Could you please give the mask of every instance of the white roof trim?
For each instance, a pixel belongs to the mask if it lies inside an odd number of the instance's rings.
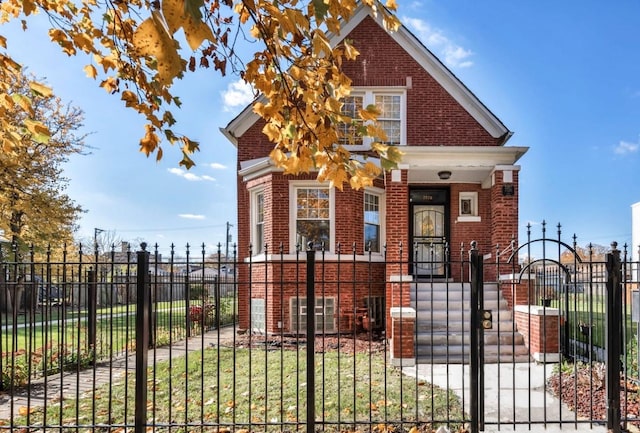
[[[270,157],[268,156],[251,160],[243,161],[240,164],[240,169],[238,173],[242,177],[245,182],[273,172],[282,172],[283,170],[276,167]]]
[[[415,60],[494,138],[504,137],[503,145],[513,134],[434,54],[403,25],[397,31],[389,34]],[[226,127],[221,129],[224,135],[237,146],[236,138],[243,135],[260,117],[253,111],[253,103],[251,103],[235,118]],[[329,35],[332,47],[337,44],[368,16],[372,16],[369,8],[361,4],[351,19],[342,29],[340,34]],[[382,17],[378,14],[374,19],[383,27]]]
[[[391,37],[417,62],[475,119],[495,138],[505,137],[505,143],[512,134],[508,129],[461,81],[411,32],[402,24],[398,31],[390,33]],[[363,20],[368,16],[372,16],[380,26],[384,28],[383,20],[379,13],[375,18],[370,14],[370,9],[361,4],[352,18],[343,28],[343,32],[339,35],[333,35],[330,40],[332,47],[336,45]]]
[[[514,165],[527,151],[529,147],[493,146],[402,146],[398,148],[403,153],[401,164],[405,164],[412,168],[420,167],[422,168],[433,167],[442,168],[471,167],[494,167],[497,165]]]
[[[283,172],[284,170],[275,166],[275,164],[269,156],[243,161],[240,162],[240,167],[238,174],[243,177],[243,181],[248,181],[263,176],[263,175],[275,172]],[[380,167],[380,162],[379,158],[374,158],[370,157],[365,159],[363,155],[357,154],[352,154],[353,159],[362,162],[360,163],[372,162]],[[311,169],[312,173],[318,169]]]

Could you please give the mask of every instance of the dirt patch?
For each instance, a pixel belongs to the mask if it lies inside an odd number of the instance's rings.
[[[353,335],[325,336],[320,335],[315,338],[315,352],[318,353],[337,351],[348,354],[361,353],[375,353],[384,352],[388,347],[384,340],[371,334],[365,333]],[[263,347],[274,350],[282,348],[292,350],[307,347],[307,341],[306,337],[291,335],[238,335],[235,340],[236,347],[251,348]]]

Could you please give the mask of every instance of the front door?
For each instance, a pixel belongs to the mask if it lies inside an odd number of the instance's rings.
[[[411,191],[411,230],[413,274],[417,277],[442,277],[446,276],[445,245],[448,233],[448,190],[425,190],[421,189]]]

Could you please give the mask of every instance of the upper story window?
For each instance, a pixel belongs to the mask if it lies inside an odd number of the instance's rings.
[[[368,149],[373,139],[369,137],[362,137],[357,135],[358,128],[362,126],[362,121],[358,120],[358,110],[373,104],[379,110],[378,123],[388,136],[384,144],[397,145],[405,144],[406,116],[406,99],[404,90],[368,89],[370,90],[356,89],[351,95],[343,100],[342,113],[354,119],[350,124],[344,123],[337,127],[341,133],[339,143],[346,146],[359,146]]]
[[[352,118],[352,123],[342,123],[337,126],[340,133],[339,143],[343,145],[363,145],[363,137],[357,134],[358,128],[362,127],[362,120],[359,120],[357,111],[363,108],[363,102],[364,98],[361,96],[350,95],[343,100],[342,114],[343,114]]]
[[[381,236],[381,221],[380,200],[380,196],[369,192],[365,192],[364,197],[364,252],[380,252]]]
[[[292,184],[293,192],[291,196],[295,202],[291,205],[292,211],[292,223],[290,227],[295,227],[295,236],[293,240],[295,245],[299,245],[302,250],[306,249],[308,241],[313,244],[313,248],[318,249],[324,248],[325,251],[330,251],[332,242],[333,230],[333,193],[330,188],[317,185],[313,186],[301,184]]]
[[[265,211],[265,198],[263,189],[252,193],[252,230],[251,234],[252,254],[255,255],[260,254],[265,252],[264,237]]]
[[[402,126],[402,120],[401,115],[402,111],[401,106],[401,96],[385,94],[380,95],[376,94],[375,97],[375,104],[380,113],[378,119],[380,125],[387,135],[387,140],[384,144],[397,145],[401,144]]]

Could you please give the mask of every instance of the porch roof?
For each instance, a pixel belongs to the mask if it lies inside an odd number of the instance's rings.
[[[514,164],[527,152],[528,147],[496,146],[409,146],[399,148],[404,153],[399,168],[408,170],[408,183],[479,183],[486,187],[490,187],[491,175],[498,170],[507,170],[518,171],[521,167]],[[451,176],[445,180],[440,179],[438,173],[442,171],[451,171]]]
[[[498,170],[507,170],[518,171],[521,167],[514,164],[527,152],[529,147],[493,146],[401,146],[400,150],[404,153],[398,168],[408,170],[408,183],[478,183],[486,187],[490,187],[491,175]],[[252,160],[242,161],[240,165],[239,175],[243,177],[245,181],[261,176],[270,172],[280,172],[284,170],[276,167],[269,157],[263,157]],[[451,177],[445,180],[440,179],[438,173],[442,171],[451,171]],[[368,161],[375,162],[375,158],[369,158]]]

